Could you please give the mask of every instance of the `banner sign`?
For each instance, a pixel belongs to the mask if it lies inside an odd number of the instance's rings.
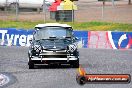
[[[0,45],[7,46],[29,46],[30,45],[29,40],[34,36],[32,35],[34,31],[33,30],[29,30],[19,29],[20,30],[13,28],[0,28]],[[83,47],[87,47],[87,38],[88,36],[87,31],[74,31],[74,34],[77,38],[78,36],[79,42],[78,43],[80,48]]]
[[[119,32],[103,31],[74,31],[74,36],[78,38],[79,39],[78,43],[78,47],[81,48],[100,48],[107,49],[105,48],[110,49],[132,49],[132,32]],[[30,45],[29,40],[33,37],[32,33],[33,35],[34,30],[14,29],[16,28],[0,28],[0,45],[5,46],[28,46]]]
[[[108,36],[109,34],[109,38],[112,48],[115,49],[131,49],[132,47],[132,32],[109,32]]]
[[[0,38],[1,42],[0,40],[0,45],[9,46],[29,46],[30,45],[29,40],[30,39],[34,36],[32,36],[33,31],[31,30],[26,30],[20,29],[18,30],[14,28],[0,28]]]
[[[88,31],[74,31],[74,36],[78,38],[79,38],[78,47],[80,48],[84,47],[82,48],[87,48],[88,46]]]

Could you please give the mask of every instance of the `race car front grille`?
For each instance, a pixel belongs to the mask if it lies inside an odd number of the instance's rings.
[[[40,56],[40,57],[47,58],[67,58],[67,53],[65,52],[43,52],[45,53],[41,53]]]
[[[41,57],[46,58],[67,58],[67,55],[44,55]]]

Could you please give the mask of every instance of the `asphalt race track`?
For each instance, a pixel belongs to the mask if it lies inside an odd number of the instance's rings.
[[[2,73],[6,73],[11,75],[15,77],[13,77],[9,80],[14,82],[5,85],[7,86],[0,87],[1,88],[132,88],[132,83],[126,84],[85,84],[84,86],[78,85],[76,81],[76,77],[77,69],[73,68],[70,68],[66,66],[60,67],[54,67],[48,68],[50,67],[45,68],[41,67],[36,69],[30,69],[29,71],[27,63],[28,61],[27,56],[28,48],[24,47],[13,47],[1,46],[0,49],[0,74]],[[119,73],[120,74],[122,73],[127,74],[131,74],[132,76],[132,50],[121,50],[101,49],[79,49],[80,53],[80,64],[84,67],[87,72],[87,73],[94,74],[98,74],[96,73],[103,74],[115,74]]]

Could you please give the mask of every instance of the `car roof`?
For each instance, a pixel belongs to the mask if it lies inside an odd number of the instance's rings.
[[[35,26],[35,28],[48,27],[72,27],[70,25],[57,23],[48,23],[44,24],[39,24]]]

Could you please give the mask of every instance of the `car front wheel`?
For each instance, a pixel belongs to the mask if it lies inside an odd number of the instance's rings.
[[[72,64],[72,67],[75,68],[79,68],[79,60],[76,60],[78,61],[74,61]]]
[[[29,69],[34,69],[34,63],[31,61],[29,61],[28,66],[29,64]]]

